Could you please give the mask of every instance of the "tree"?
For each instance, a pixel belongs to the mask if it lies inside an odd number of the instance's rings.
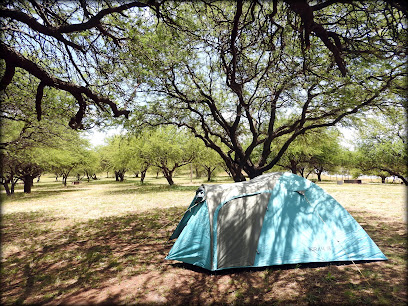
[[[80,128],[84,126],[83,120],[85,116],[91,116],[97,112],[110,113],[114,116],[128,115],[129,111],[120,109],[119,102],[112,99],[112,87],[117,91],[121,86],[111,79],[109,65],[113,69],[119,69],[121,64],[116,51],[121,45],[122,40],[127,39],[123,30],[115,25],[114,19],[130,18],[123,13],[139,8],[146,8],[158,9],[159,4],[154,1],[90,1],[82,0],[65,2],[61,1],[32,1],[3,1],[0,7],[0,16],[3,25],[2,30],[2,39],[0,43],[0,55],[2,68],[2,77],[0,83],[0,91],[9,86],[15,76],[16,68],[21,68],[39,80],[35,97],[38,120],[42,119],[42,112],[48,106],[43,101],[44,89],[51,87],[70,94],[74,97],[77,103],[75,115],[70,118],[69,125],[73,128]],[[137,17],[133,15],[132,19]]]
[[[308,177],[314,168],[310,163],[312,157],[318,153],[319,149],[317,148],[316,137],[310,137],[314,135],[308,134],[307,136],[303,135],[299,136],[289,147],[284,154],[277,165],[283,168],[290,170],[294,174],[299,174],[303,177]]]
[[[17,68],[12,84],[3,93],[0,107],[1,111],[0,115],[1,121],[1,138],[0,149],[2,165],[1,170],[1,182],[6,191],[9,195],[14,193],[14,187],[18,180],[24,181],[24,192],[30,193],[34,178],[40,175],[45,168],[47,159],[48,149],[52,148],[57,149],[65,139],[71,140],[78,133],[67,127],[64,121],[71,113],[67,111],[61,111],[65,107],[70,107],[72,100],[62,93],[57,92],[51,88],[44,90],[44,102],[49,106],[42,114],[44,120],[38,122],[35,110],[35,101],[32,96],[38,83],[32,76]]]
[[[102,148],[104,158],[104,162],[106,166],[105,170],[109,169],[115,172],[115,180],[123,183],[125,174],[129,169],[129,163],[131,159],[132,155],[131,149],[129,148],[129,144],[127,138],[123,135],[115,135],[107,140],[107,145]]]
[[[317,139],[314,140],[314,145],[317,149],[312,155],[309,164],[313,167],[314,171],[318,178],[318,181],[321,181],[321,176],[323,172],[333,172],[339,166],[343,148],[341,146],[339,142],[340,135],[337,130],[329,130],[322,133],[317,133]]]
[[[315,129],[350,123],[348,118],[375,107],[386,107],[403,98],[392,90],[397,87],[406,88],[402,80],[406,77],[404,43],[404,6],[399,10],[395,2],[339,3],[333,0],[312,5],[305,1],[263,2],[250,1],[246,2],[237,1],[236,5],[230,2],[193,2],[170,4],[166,7],[176,21],[158,24],[153,29],[149,24],[135,28],[130,22],[127,27],[132,39],[126,51],[135,72],[146,71],[143,77],[144,82],[137,91],[147,97],[133,118],[135,125],[146,124],[154,125],[169,124],[187,128],[222,158],[235,181],[245,180],[244,171],[251,178],[271,169],[277,164],[289,147],[298,137]]]
[[[210,182],[212,178],[212,176],[216,170],[223,162],[219,155],[213,150],[209,148],[204,146],[202,142],[196,140],[193,142],[196,149],[196,158],[195,158],[193,163],[203,168],[205,172],[207,177],[207,181]]]
[[[98,154],[94,151],[89,149],[83,152],[83,163],[75,170],[79,173],[78,174],[79,177],[81,172],[85,176],[86,176],[88,183],[92,177],[92,179],[97,179],[96,174],[101,168],[100,167],[100,162]]]
[[[402,106],[384,113],[377,114],[365,120],[365,126],[360,128],[360,136],[357,148],[357,161],[360,169],[366,173],[370,173],[382,177],[382,182],[385,183],[385,176],[394,176],[400,178],[406,186],[408,183],[408,162],[407,145],[406,114]]]
[[[46,169],[61,176],[63,180],[63,185],[67,187],[67,180],[70,174],[76,169],[83,169],[89,164],[90,160],[90,154],[88,150],[89,146],[89,142],[87,140],[80,138],[78,134],[74,134],[69,141],[63,141],[58,147],[54,148],[47,148],[47,160],[45,163]]]
[[[142,184],[143,184],[146,176],[147,170],[151,167],[152,163],[152,156],[150,156],[149,146],[150,136],[149,131],[144,131],[137,135],[130,135],[129,142],[129,150],[131,151],[130,155],[131,155],[129,162],[129,168],[138,173],[140,172],[140,179]]]
[[[148,140],[143,147],[143,158],[149,161],[154,166],[160,169],[165,177],[170,186],[174,185],[173,176],[175,170],[192,162],[196,155],[196,149],[193,142],[186,131],[169,126],[170,127],[160,127],[151,131]]]
[[[1,181],[7,195],[13,194],[15,186],[18,180],[22,180],[24,184],[24,193],[31,193],[31,188],[32,188],[34,179],[43,173],[44,168],[41,149],[38,147],[29,147],[19,150],[11,149],[2,152],[1,165]]]
[[[368,2],[326,1],[313,4],[303,0],[222,2],[124,1],[113,2],[80,0],[73,2],[46,1],[42,2],[32,1],[8,1],[0,7],[0,17],[8,24],[2,28],[4,37],[0,43],[0,54],[3,73],[0,82],[0,90],[7,89],[20,67],[39,80],[34,100],[37,117],[41,119],[44,108],[44,89],[51,87],[68,93],[76,100],[75,113],[68,122],[72,128],[85,127],[95,123],[90,118],[108,113],[114,116],[129,115],[126,109],[140,92],[149,93],[147,111],[142,109],[143,119],[151,124],[172,124],[187,127],[209,147],[216,151],[224,161],[235,180],[244,180],[243,170],[251,178],[271,169],[297,137],[315,128],[334,125],[344,121],[346,117],[384,103],[383,95],[405,76],[405,50],[407,5],[399,0]],[[277,139],[286,138],[273,158],[269,159]],[[252,154],[256,151],[261,151],[256,160]],[[218,143],[222,143],[229,148],[225,151]]]

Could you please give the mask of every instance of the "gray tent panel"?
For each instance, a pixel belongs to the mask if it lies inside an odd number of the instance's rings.
[[[256,254],[256,250],[262,227],[264,217],[271,193],[263,193],[236,198],[225,203],[219,211],[217,219],[217,269],[232,267],[236,267],[253,266]]]

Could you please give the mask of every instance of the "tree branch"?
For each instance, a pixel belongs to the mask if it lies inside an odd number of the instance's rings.
[[[129,113],[127,110],[119,110],[116,104],[108,98],[100,96],[88,88],[74,84],[74,83],[65,81],[50,75],[49,73],[35,63],[27,59],[19,53],[9,47],[2,42],[0,42],[0,57],[6,60],[7,65],[9,65],[22,68],[40,80],[42,85],[40,86],[49,86],[71,93],[76,98],[80,105],[80,108],[74,121],[70,122],[70,126],[75,126],[77,127],[82,126],[82,122],[77,120],[82,120],[82,113],[81,109],[83,108],[82,103],[85,103],[79,98],[83,94],[95,102],[95,104],[104,104],[109,106],[116,118],[123,115],[127,118]]]
[[[15,73],[15,65],[11,63],[6,61],[6,68],[3,76],[0,82],[0,91],[2,91],[10,84]]]
[[[309,5],[306,0],[285,0],[285,1],[295,13],[301,17],[302,22],[304,26],[305,41],[306,45],[306,49],[310,47],[310,39],[309,37],[312,32],[320,39],[331,52],[340,71],[343,77],[347,75],[346,66],[341,54],[342,48],[337,33],[327,31],[322,25],[315,22],[314,19],[313,9]],[[331,43],[330,37],[335,39],[335,44]]]

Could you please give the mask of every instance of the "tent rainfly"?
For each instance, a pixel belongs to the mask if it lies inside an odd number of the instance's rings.
[[[336,200],[311,181],[290,173],[269,173],[245,182],[213,185],[205,184],[198,189],[195,197],[172,235],[170,239],[177,238],[166,259],[176,260],[195,265],[212,271],[240,267],[258,267],[287,264],[346,261],[387,260],[383,253],[358,223]]]

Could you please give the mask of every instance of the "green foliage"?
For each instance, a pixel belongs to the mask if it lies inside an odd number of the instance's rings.
[[[116,179],[117,180],[123,181],[125,173],[129,170],[129,163],[132,158],[132,151],[127,140],[124,136],[120,135],[114,135],[107,140],[107,145],[99,148],[99,154],[101,163],[101,167],[106,171],[114,171]]]
[[[211,181],[213,176],[217,171],[219,169],[224,165],[224,162],[219,155],[212,149],[205,146],[201,140],[195,139],[191,139],[196,149],[196,156],[193,162],[193,164],[197,172],[202,168],[205,172],[207,177],[207,181]]]
[[[66,185],[68,176],[75,169],[78,171],[88,171],[93,172],[96,168],[95,156],[88,150],[89,144],[87,140],[80,138],[77,133],[73,133],[68,141],[65,141],[61,143],[60,147],[56,148],[47,148],[47,158],[44,162],[47,170],[57,175],[62,176],[64,185]]]
[[[253,177],[271,169],[278,161],[296,138],[312,130],[341,123],[345,125],[353,124],[355,114],[379,105],[386,107],[401,101],[403,97],[396,87],[403,87],[405,56],[395,51],[393,57],[388,56],[396,45],[403,42],[403,31],[392,31],[393,27],[400,28],[390,23],[384,4],[366,3],[362,11],[353,5],[333,4],[315,11],[316,21],[324,25],[331,24],[331,30],[342,37],[336,44],[344,43],[343,55],[347,64],[347,75],[342,75],[335,67],[338,63],[331,52],[319,37],[310,36],[312,48],[306,49],[303,32],[300,39],[295,29],[303,29],[303,25],[286,3],[262,2],[243,2],[241,15],[236,3],[218,2],[209,5],[202,2],[184,2],[175,4],[166,3],[164,10],[176,19],[176,23],[159,23],[154,26],[148,22],[136,28],[129,22],[125,24],[132,38],[126,53],[130,60],[129,74],[142,81],[138,91],[143,101],[136,107],[130,128],[140,126],[140,123],[185,126],[200,138],[221,157],[236,180],[242,180],[241,170]],[[304,152],[306,157],[314,153]],[[375,27],[370,26],[378,19]]]
[[[309,174],[313,172],[317,174],[319,182],[321,179],[321,174],[324,172],[331,172],[337,169],[341,164],[342,149],[339,143],[339,132],[334,129],[326,129],[324,130],[316,130],[305,135],[301,135],[294,141],[292,143],[283,155],[278,165],[291,171],[295,174],[299,174],[304,177],[308,177]]]
[[[107,171],[112,170],[123,179],[123,175],[130,170],[136,173],[140,172],[142,175],[141,180],[142,183],[147,171],[151,167],[155,167],[161,170],[171,186],[174,184],[172,177],[175,170],[187,164],[191,163],[196,156],[198,151],[196,143],[193,139],[185,130],[179,129],[170,126],[168,127],[160,127],[152,129],[146,129],[138,134],[117,135],[110,138],[107,145],[99,149],[99,153],[101,157],[102,167]]]
[[[369,173],[383,177],[388,176],[395,176],[401,179],[408,186],[408,170],[407,137],[405,111],[402,107],[390,110],[386,113],[378,114],[374,117],[365,119],[365,125],[360,127],[360,138],[358,143],[356,160],[361,170]]]
[[[168,181],[169,185],[173,185],[173,174],[176,169],[188,164],[191,163],[196,156],[197,150],[195,143],[190,135],[184,130],[175,128],[171,126],[159,127],[149,132],[148,141],[145,142],[143,148],[143,159],[150,161],[152,165],[160,169]]]
[[[0,147],[2,162],[1,172],[3,186],[8,194],[12,194],[16,180],[23,180],[26,192],[30,192],[33,179],[41,174],[44,170],[49,169],[53,154],[62,147],[76,142],[79,138],[79,133],[67,128],[67,122],[72,114],[62,109],[72,107],[72,98],[51,88],[45,88],[43,101],[48,107],[41,110],[41,118],[38,118],[34,98],[38,81],[28,74],[17,69],[13,82],[4,93],[4,99],[1,104],[2,134]],[[68,153],[66,159],[70,158]]]

